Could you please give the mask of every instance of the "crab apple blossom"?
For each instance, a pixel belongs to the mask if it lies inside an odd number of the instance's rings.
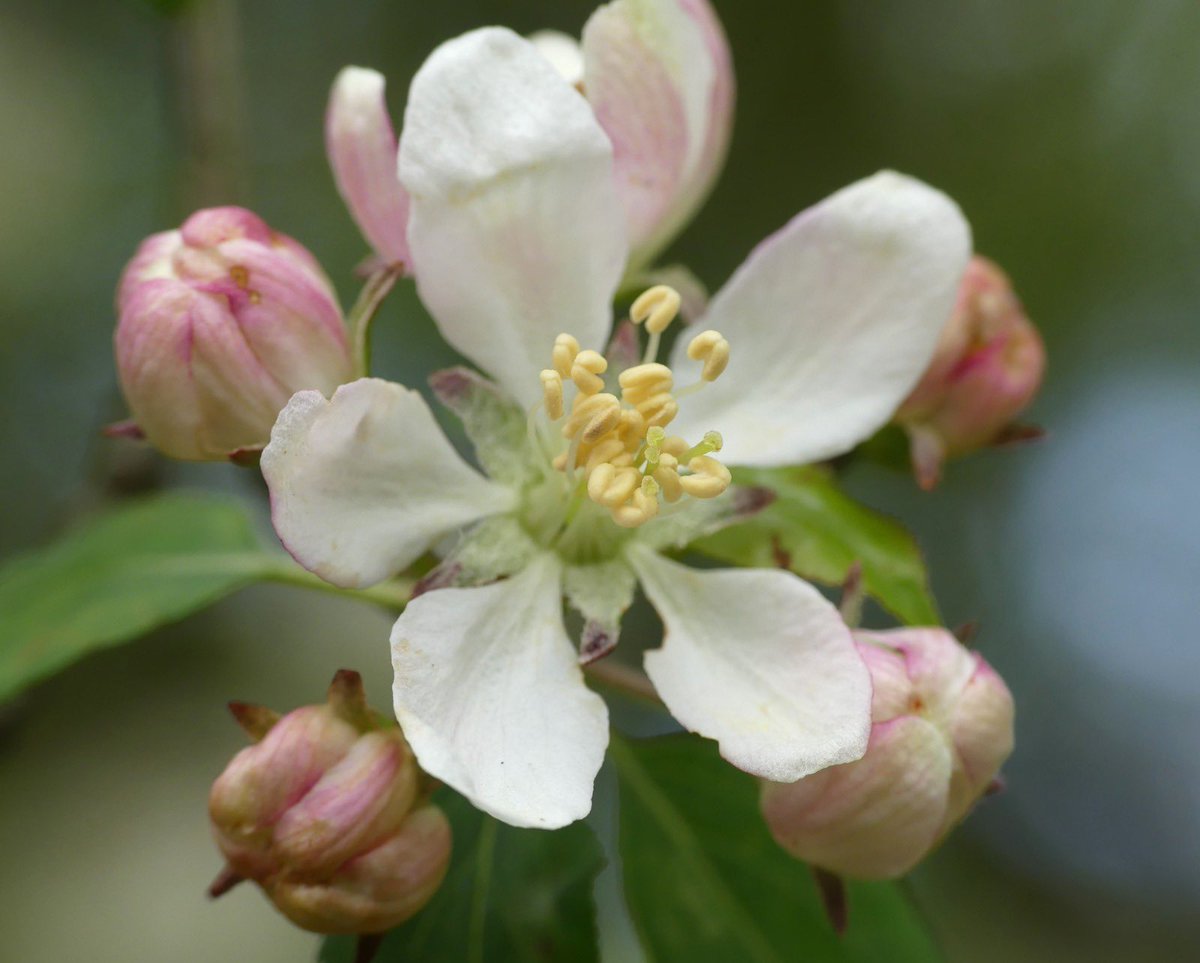
[[[859,650],[870,670],[873,689],[871,736],[866,752],[861,760],[827,769],[790,784],[764,783],[761,801],[765,818],[778,843],[795,856],[836,874],[859,879],[889,879],[906,874],[966,815],[991,784],[1013,748],[1013,700],[1002,679],[981,656],[966,649],[945,629],[926,628],[854,633]]]
[[[460,458],[419,393],[378,379],[360,379],[334,392],[300,391],[281,414],[262,460],[277,534],[299,563],[338,586],[366,586],[401,571],[433,547],[443,561],[392,629],[395,712],[422,766],[484,810],[514,825],[554,828],[585,816],[608,739],[606,704],[586,686],[580,665],[610,651],[638,584],[664,620],[667,639],[645,657],[645,669],[667,708],[686,728],[716,740],[727,761],[764,778],[787,782],[863,755],[869,733],[870,679],[849,630],[816,588],[783,570],[694,570],[663,555],[736,518],[743,507],[726,466],[803,464],[845,452],[885,423],[926,366],[970,252],[969,230],[956,206],[940,192],[899,174],[883,173],[852,185],[795,218],[756,248],[713,300],[703,322],[663,353],[661,342],[680,304],[676,291],[657,285],[632,304],[631,319],[647,337],[622,324],[605,356],[613,299],[629,256],[629,238],[613,167],[614,147],[589,106],[531,43],[504,29],[488,27],[445,43],[432,54],[413,80],[399,150],[401,179],[410,201],[408,243],[420,296],[447,340],[495,380],[461,368],[433,376],[434,393],[463,420],[483,473]],[[563,597],[584,621],[578,653],[564,625]]]
[[[968,264],[952,314],[941,335],[930,367],[896,414],[896,420],[909,435],[913,467],[922,489],[935,488],[944,460],[995,442],[1018,414],[1031,403],[1041,384],[1045,368],[1045,350],[1040,334],[1028,318],[1006,274],[995,263],[977,255]]]
[[[217,896],[245,878],[254,880],[284,915],[301,927],[318,933],[378,933],[394,927],[420,910],[436,892],[447,870],[451,843],[450,826],[440,809],[424,800],[420,772],[399,729],[376,716],[367,706],[359,674],[344,669],[335,676],[325,704],[299,708],[281,718],[264,708],[233,702],[230,709],[255,741],[232,760],[210,790],[209,811],[214,837],[228,864],[210,892]]]
[[[270,229],[258,216],[240,207],[223,207],[196,211],[180,228],[146,238],[122,275],[117,296],[118,321],[114,341],[120,383],[136,424],[149,441],[167,455],[186,460],[218,460],[265,445],[276,416],[294,392],[307,388],[329,391],[352,377],[352,364],[340,308],[331,285],[312,255],[294,240]]]
[[[733,117],[734,79],[728,46],[719,22],[706,0],[616,0],[597,9],[585,25],[580,41],[556,31],[542,31],[529,38],[566,83],[583,94],[614,148],[613,174],[630,241],[627,256],[631,273],[646,265],[684,226],[704,200],[725,159]],[[378,260],[413,271],[406,233],[409,215],[409,194],[396,178],[397,140],[385,99],[385,79],[377,71],[348,66],[335,78],[326,115],[327,153],[338,189]]]

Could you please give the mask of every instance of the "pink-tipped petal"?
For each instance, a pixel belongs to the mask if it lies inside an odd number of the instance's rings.
[[[582,42],[584,61],[583,89],[614,146],[615,170],[629,221],[633,268],[646,264],[664,247],[702,203],[725,157],[732,122],[733,76],[728,47],[719,23],[705,0],[617,0],[598,9],[585,25]]]
[[[398,145],[385,99],[385,78],[376,71],[358,67],[346,67],[338,74],[332,89],[326,115],[326,145],[328,158],[339,191],[364,236],[385,263],[409,266],[410,260],[407,239],[409,198],[396,173]]]

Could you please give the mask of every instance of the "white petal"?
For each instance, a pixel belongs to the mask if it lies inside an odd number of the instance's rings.
[[[441,536],[476,519],[510,509],[515,499],[513,493],[478,474],[461,459],[439,428],[420,394],[379,379],[363,379],[339,387],[329,402],[317,391],[298,392],[279,415],[260,465],[270,490],[273,524],[283,544],[301,565],[328,581],[346,587],[368,586],[402,570]]]
[[[624,224],[612,174],[612,148],[583,97],[565,82],[533,45],[503,28],[488,28],[463,35],[437,48],[413,79],[400,146],[400,176],[411,197],[409,240],[420,295],[448,341],[527,405],[542,394],[537,372],[548,366],[554,337],[567,330],[585,346],[601,350],[611,322],[610,306],[627,254]]]
[[[545,553],[514,578],[478,588],[448,588],[427,593],[412,601],[395,625],[392,635],[395,714],[423,768],[467,796],[477,807],[512,825],[554,829],[582,818],[590,811],[593,782],[602,762],[609,735],[605,702],[585,686],[575,651],[563,627],[559,564]]]
[[[528,39],[555,69],[568,84],[577,86],[582,83],[584,70],[583,55],[580,44],[575,38],[556,30],[542,30],[529,35]]]
[[[870,676],[835,608],[812,587],[787,571],[755,569],[695,570],[658,556],[640,545],[628,552],[648,597],[663,619],[666,635],[662,648],[645,653],[645,669],[670,712],[688,729],[718,741],[722,757],[743,770],[774,781],[791,782],[826,767],[860,759],[869,738],[871,693]]]
[[[812,462],[842,454],[886,423],[927,367],[940,332],[950,313],[971,249],[969,228],[956,205],[945,195],[911,178],[885,171],[846,188],[798,216],[756,248],[713,300],[700,325],[720,330],[731,343],[730,365],[721,379],[685,402],[671,431],[697,437],[710,428],[720,431],[726,443],[720,458],[727,463],[766,466]],[[687,337],[680,338],[672,360],[680,372],[696,365],[686,360]]]

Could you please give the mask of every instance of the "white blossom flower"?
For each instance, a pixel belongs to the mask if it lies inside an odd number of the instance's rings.
[[[863,755],[870,728],[871,682],[848,629],[818,591],[786,570],[694,570],[664,556],[737,510],[725,464],[786,465],[824,459],[846,451],[886,422],[927,365],[971,248],[968,229],[955,205],[936,190],[897,174],[883,173],[854,184],[798,216],[761,244],[712,301],[699,334],[684,332],[663,364],[657,360],[660,337],[678,305],[669,288],[652,288],[630,310],[650,331],[644,357],[631,357],[630,328],[621,328],[607,359],[601,356],[628,250],[625,219],[612,172],[612,145],[586,102],[527,41],[502,28],[487,28],[450,41],[434,52],[413,80],[399,151],[400,175],[410,202],[407,242],[421,297],[447,340],[497,382],[460,368],[434,377],[434,392],[463,418],[485,476],[459,457],[418,392],[372,378],[344,385],[328,400],[316,391],[299,392],[280,416],[262,461],[278,535],[299,562],[338,586],[364,586],[399,572],[434,545],[444,557],[435,582],[450,585],[415,597],[392,632],[396,714],[422,766],[495,816],[515,825],[554,828],[585,816],[609,735],[605,703],[586,686],[579,664],[609,649],[638,583],[665,623],[664,644],[645,654],[645,669],[669,711],[689,729],[716,740],[725,759],[748,772],[783,783]],[[564,623],[563,596],[584,622],[581,657]],[[694,383],[676,390],[674,377],[695,372]]]
[[[733,117],[734,79],[728,43],[708,0],[615,0],[596,9],[584,27],[580,41],[556,31],[540,31],[529,38],[566,81],[583,93],[614,148],[613,173],[629,231],[628,273],[640,271],[681,230],[706,197],[725,159]],[[326,116],[327,155],[340,193],[380,262],[412,268],[406,236],[410,200],[395,176],[397,142],[385,99],[385,78],[375,70],[347,66],[334,81]]]

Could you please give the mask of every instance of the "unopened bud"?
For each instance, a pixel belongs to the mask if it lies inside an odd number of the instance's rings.
[[[791,784],[764,783],[761,802],[767,824],[780,845],[798,858],[836,874],[859,879],[898,878],[917,864],[969,811],[986,790],[1013,749],[1013,702],[1006,685],[981,656],[966,649],[948,632],[941,629],[902,629],[883,633],[856,632],[858,647],[871,673],[874,690],[871,735],[865,756],[857,762],[831,767]]]
[[[151,443],[170,456],[190,460],[219,460],[266,445],[277,414],[296,391],[313,387],[327,394],[352,377],[352,364],[341,312],[331,285],[312,255],[292,239],[273,231],[256,215],[238,207],[204,209],[192,215],[180,229],[156,234],[144,241],[122,276],[117,299],[116,359],[122,389],[138,426]]]
[[[449,863],[450,828],[442,812],[423,798],[420,770],[400,730],[367,709],[359,675],[344,670],[336,675],[326,704],[303,707],[280,718],[263,734],[272,717],[239,704],[235,716],[258,741],[237,755],[211,788],[208,808],[215,838],[228,864],[211,891],[218,895],[239,879],[254,879],[280,911],[301,927],[320,933],[377,933],[398,925],[422,908],[439,886]]]
[[[922,488],[932,488],[940,477],[941,463],[947,458],[969,452],[996,441],[1037,394],[1045,371],[1045,349],[1040,335],[1028,318],[1005,273],[990,260],[976,255],[966,269],[952,316],[944,328],[931,364],[914,390],[898,410],[895,419],[910,435],[914,468]]]

